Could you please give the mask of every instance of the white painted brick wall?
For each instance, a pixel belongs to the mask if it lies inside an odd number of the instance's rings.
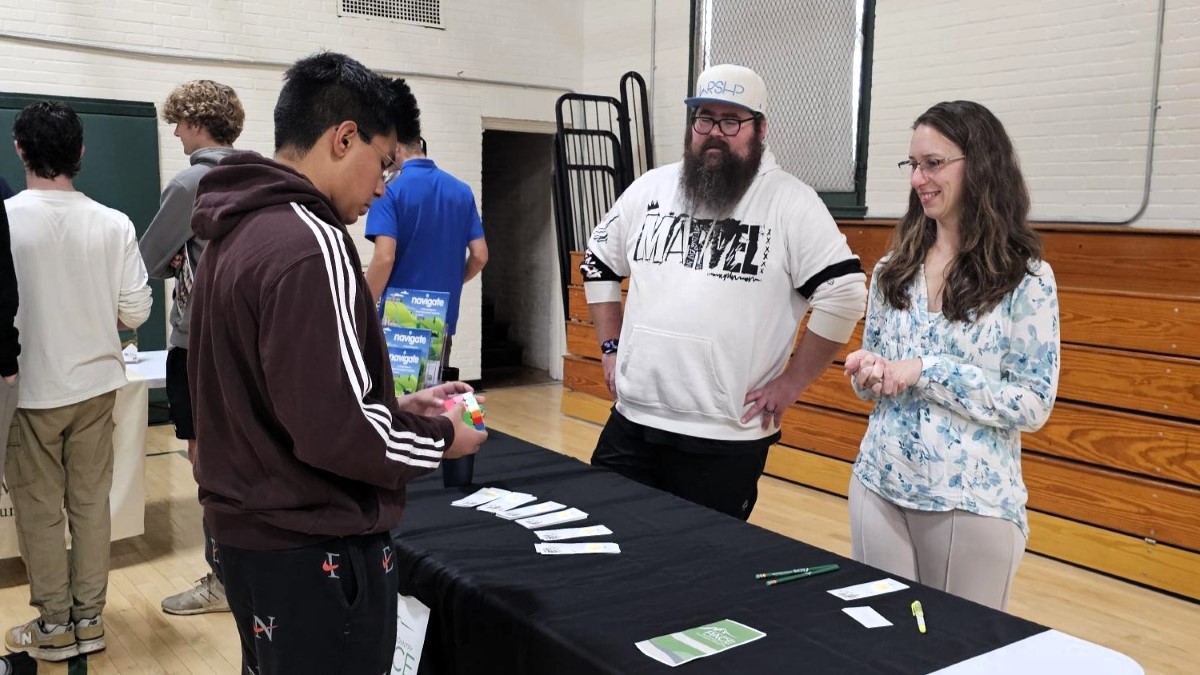
[[[444,4],[445,30],[336,15],[337,0],[190,1],[146,0],[59,0],[34,3],[0,0],[0,81],[5,91],[160,102],[178,82],[204,76],[237,88],[248,110],[247,126],[239,146],[270,154],[272,147],[271,113],[286,63],[322,48],[344,51],[385,72],[407,76],[421,103],[425,132],[437,162],[480,192],[483,118],[554,121],[554,102],[564,89],[615,95],[621,73],[638,69],[651,86],[657,159],[660,165],[678,160],[685,120],[681,100],[688,90],[690,0],[468,0]],[[894,165],[907,154],[910,122],[931,103],[951,98],[974,98],[995,109],[1015,137],[1034,197],[1036,218],[1119,218],[1131,216],[1140,198],[1156,7],[1153,1],[1100,3],[1078,0],[991,2],[987,0],[882,0],[878,1],[867,193],[869,216],[896,216],[903,210],[908,187]],[[1149,207],[1139,226],[1196,227],[1200,206],[1200,0],[1170,0],[1167,12],[1153,187]],[[477,282],[465,290],[454,361],[466,379],[478,377],[479,295]],[[164,180],[188,165],[169,127],[160,124],[160,158]],[[772,124],[804,124],[776,112]],[[361,252],[369,260],[370,248],[358,229]],[[72,41],[81,45],[47,44],[45,40]]]
[[[647,82],[652,110],[656,166],[680,160],[685,109],[682,99],[687,95],[690,28],[690,0],[659,0],[655,3],[638,0],[584,0],[585,33],[583,67],[583,93],[607,95],[620,98],[619,83],[621,75],[630,70],[638,71]],[[651,71],[651,49],[655,70]],[[652,7],[656,13],[652,19]]]
[[[1001,4],[986,0],[878,0],[876,24],[867,189],[868,216],[895,217],[905,209],[908,185],[894,164],[907,156],[911,122],[934,102],[959,98],[975,99],[995,111],[1015,139],[1033,199],[1035,219],[1119,220],[1133,216],[1141,202],[1149,115],[1157,3],[1151,0],[1098,3],[1087,0],[1018,0]],[[1200,0],[1173,0],[1167,3],[1152,188],[1148,208],[1137,227],[1199,228],[1200,212]],[[609,2],[585,1],[584,91],[617,95],[617,78],[627,69],[649,73],[650,3],[634,0]],[[688,90],[689,3],[684,0],[657,1],[655,127],[659,164],[678,160],[684,121],[679,99]],[[775,108],[772,125],[807,123]]]
[[[203,2],[156,0],[64,0],[30,3],[3,0],[0,12],[0,81],[5,91],[143,101],[160,104],[176,83],[197,78],[215,79],[235,87],[247,108],[246,129],[237,146],[270,154],[273,148],[272,111],[286,64],[323,48],[345,52],[383,72],[407,77],[422,107],[424,131],[435,160],[480,192],[482,121],[483,117],[553,121],[553,102],[565,89],[578,89],[582,74],[583,11],[579,0],[475,0],[443,3],[444,31],[394,22],[337,16],[337,0],[280,0]],[[477,283],[466,288],[453,361],[465,380],[479,377],[479,296]],[[160,124],[160,160],[164,182],[188,164],[168,125]],[[353,228],[366,262],[372,249],[357,227]],[[46,38],[78,44],[49,44]]]
[[[867,194],[869,216],[896,216],[904,211],[909,187],[894,165],[907,156],[911,122],[929,106],[941,100],[970,99],[987,105],[1004,123],[1017,146],[1033,200],[1033,217],[1040,220],[1071,219],[1122,220],[1136,213],[1142,198],[1153,62],[1157,2],[1098,3],[1081,0],[991,2],[987,0],[908,0],[877,3]],[[1137,226],[1200,228],[1200,43],[1200,1],[1184,0],[1167,3],[1154,176],[1149,207]]]

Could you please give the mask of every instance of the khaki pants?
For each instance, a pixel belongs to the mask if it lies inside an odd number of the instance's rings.
[[[14,417],[18,398],[19,378],[17,384],[10,384],[4,379],[0,377],[0,483],[4,483],[5,469],[5,459],[10,441],[13,445],[18,443]]]
[[[112,414],[116,396],[115,390],[72,405],[49,409],[18,409],[16,417],[21,444],[12,446],[6,461],[7,479],[14,505],[19,547],[30,579],[31,605],[38,609],[44,622],[60,624],[98,616],[105,605],[110,558],[110,514],[109,495],[112,485],[114,424]],[[71,550],[66,549],[63,533],[64,506],[72,541]]]
[[[1025,537],[1017,524],[1002,518],[983,516],[959,510],[944,512],[918,511],[897,506],[868,489],[857,477],[851,477],[849,504],[852,540],[852,558],[888,572],[1006,612],[1014,579],[1025,548]]]

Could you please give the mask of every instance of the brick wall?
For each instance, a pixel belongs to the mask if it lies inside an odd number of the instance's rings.
[[[1157,15],[1157,2],[1094,3],[1083,0],[991,2],[987,0],[877,0],[867,186],[869,217],[899,216],[906,206],[907,182],[894,165],[907,155],[911,122],[937,101],[965,98],[980,101],[997,113],[1015,140],[1032,194],[1035,218],[1116,221],[1134,216],[1142,200]],[[651,42],[654,56],[656,150],[660,164],[678,160],[684,121],[680,99],[688,89],[689,3],[683,0],[588,2],[584,3],[584,92],[617,95],[617,79],[625,70],[638,69],[650,83]],[[1200,0],[1167,2],[1152,188],[1148,207],[1137,227],[1200,228],[1200,68]],[[772,111],[772,125],[809,123],[776,107]],[[656,7],[656,27],[651,40],[651,3]]]
[[[656,165],[662,165],[680,160],[685,109],[682,100],[689,90],[688,75],[690,28],[690,2],[686,0],[658,0],[653,3],[642,0],[618,0],[613,2],[584,0],[583,93],[620,97],[619,80],[624,73],[631,70],[639,72],[647,82],[652,110]]]
[[[877,3],[867,194],[869,216],[893,216],[904,212],[909,189],[894,164],[907,156],[911,122],[929,106],[941,100],[969,99],[981,102],[998,115],[1015,140],[1031,192],[1035,218],[1119,220],[1133,216],[1142,199],[1157,14],[1157,2],[1094,3],[1084,0],[991,2],[987,0],[908,0]],[[1167,3],[1153,184],[1149,206],[1137,225],[1151,227],[1197,227],[1200,202],[1200,1],[1184,0]]]
[[[8,6],[0,14],[0,79],[5,91],[161,102],[176,83],[195,78],[215,79],[236,87],[247,109],[247,126],[238,146],[269,154],[272,150],[272,111],[284,68],[297,58],[325,48],[348,53],[375,69],[407,77],[421,104],[424,128],[436,161],[480,192],[482,118],[553,121],[553,101],[566,90],[579,88],[582,69],[582,4],[557,0],[476,0],[442,3],[444,30],[373,19],[338,17],[335,0],[273,0],[209,3],[157,0],[58,1]],[[479,377],[479,299],[477,283],[465,292],[454,361],[466,379]],[[160,159],[164,182],[188,164],[169,126],[160,124]],[[353,227],[365,261],[372,248]]]
[[[0,82],[6,91],[160,102],[176,83],[203,76],[237,87],[247,107],[248,121],[240,147],[271,152],[271,113],[284,67],[296,58],[324,48],[345,51],[377,69],[407,77],[422,104],[425,129],[436,161],[480,192],[483,130],[485,119],[553,121],[555,99],[566,90],[616,95],[620,74],[638,69],[650,86],[658,164],[678,160],[685,119],[681,99],[688,90],[689,0],[469,0],[443,4],[444,30],[338,15],[336,0],[197,3],[160,0],[59,0],[8,6],[0,15]],[[867,193],[869,216],[896,216],[902,211],[908,188],[894,163],[907,155],[910,122],[933,102],[953,98],[974,98],[996,110],[1016,140],[1033,195],[1036,217],[1115,219],[1131,217],[1140,203],[1154,44],[1156,2],[1093,3],[1085,0],[990,2],[986,0],[878,1]],[[1167,9],[1153,186],[1149,206],[1138,226],[1197,227],[1200,194],[1200,0],[1172,0]],[[478,377],[478,285],[466,288],[454,361],[466,378]],[[164,180],[187,166],[169,126],[160,125],[160,159]],[[772,125],[805,123],[775,109]],[[369,259],[370,245],[358,236],[361,252]]]

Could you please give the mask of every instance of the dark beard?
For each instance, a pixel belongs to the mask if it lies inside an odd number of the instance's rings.
[[[693,152],[690,143],[686,140],[680,184],[685,196],[687,208],[692,214],[718,218],[728,216],[741,199],[757,175],[764,150],[762,139],[756,133],[750,142],[748,158],[740,159],[730,151],[727,143],[717,138],[708,138],[698,153]],[[726,149],[715,164],[708,164],[702,159],[706,150],[713,147]]]

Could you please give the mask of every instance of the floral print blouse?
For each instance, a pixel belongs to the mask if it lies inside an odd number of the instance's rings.
[[[852,384],[860,398],[877,401],[852,472],[865,486],[891,502],[905,508],[928,511],[962,510],[976,514],[1009,519],[1029,535],[1026,511],[1027,491],[1022,478],[1020,430],[1035,431],[1045,423],[1055,400],[1060,364],[1059,310],[1055,277],[1048,263],[1036,260],[1022,282],[989,312],[969,322],[951,321],[929,310],[923,266],[914,279],[907,311],[892,308],[872,282],[862,348],[892,360],[920,358],[924,367],[917,383],[896,397],[879,397]]]

